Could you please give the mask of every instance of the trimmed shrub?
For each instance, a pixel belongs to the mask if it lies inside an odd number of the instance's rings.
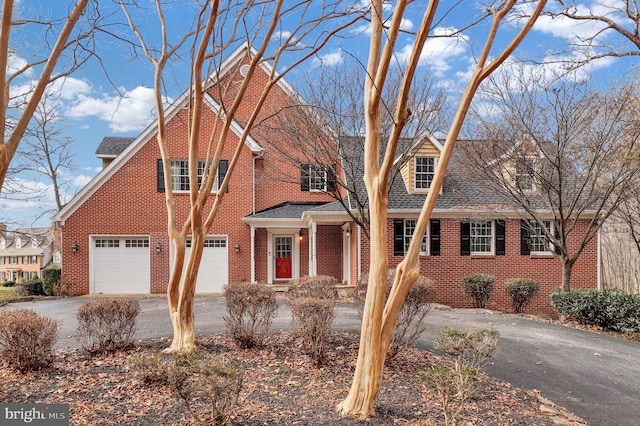
[[[30,309],[0,310],[0,357],[9,365],[21,372],[40,369],[49,365],[53,357],[52,349],[58,337],[58,325],[57,321],[38,314]]]
[[[241,348],[249,348],[263,345],[278,309],[275,295],[264,285],[245,282],[230,283],[225,287],[224,292],[227,310],[227,315],[224,319],[227,331],[236,344]]]
[[[328,298],[322,299],[318,299],[310,297],[298,298],[291,301],[291,310],[294,321],[301,335],[304,349],[306,353],[310,355],[318,367],[326,361],[326,342],[330,332],[330,327],[335,317],[334,308],[335,305],[333,300]]]
[[[64,297],[70,295],[70,290],[74,283],[71,279],[66,276],[62,276],[60,280],[54,285],[54,295]]]
[[[16,282],[12,280],[7,280],[9,281],[4,281],[2,284],[3,287],[14,287],[16,283]]]
[[[232,362],[221,356],[216,359],[210,360],[204,355],[196,353],[174,355],[175,362],[170,368],[168,374],[168,382],[172,390],[185,405],[188,411],[199,424],[227,425],[234,411],[238,404],[244,381],[244,373],[235,362]]]
[[[337,292],[335,287],[339,282],[334,277],[328,276],[315,276],[313,277],[302,277],[290,282],[288,296],[291,298],[307,298],[305,297],[320,299],[337,299]]]
[[[636,333],[640,332],[640,295],[630,294],[615,290],[580,289],[567,292],[555,292],[550,295],[551,305],[559,314],[583,324],[590,325],[595,325],[609,330],[631,332]]]
[[[44,296],[45,294],[42,281],[37,278],[32,280],[22,283],[22,287],[23,287],[27,296]]]
[[[55,286],[60,282],[61,278],[61,267],[51,267],[46,269],[42,270],[42,284],[45,295],[50,296],[55,295]]]
[[[463,287],[464,292],[472,299],[474,308],[484,308],[490,299],[494,284],[495,279],[493,276],[486,274],[479,273],[463,277],[462,287]]]
[[[133,342],[136,321],[140,308],[138,300],[129,298],[109,299],[100,299],[87,302],[80,306],[77,313],[78,326],[77,331],[77,337],[84,350],[91,354],[98,353],[107,353],[128,348]]]
[[[510,279],[506,281],[505,286],[506,291],[509,295],[512,301],[512,306],[515,313],[522,313],[526,307],[530,304],[534,297],[539,293],[540,287],[538,283],[529,279],[519,278],[517,279]]]

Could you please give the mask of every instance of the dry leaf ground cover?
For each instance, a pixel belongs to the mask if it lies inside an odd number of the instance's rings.
[[[221,356],[236,361],[245,372],[241,403],[230,420],[233,425],[381,425],[407,424],[434,425],[443,424],[444,419],[436,393],[426,385],[417,373],[443,361],[431,352],[408,349],[386,365],[382,389],[376,404],[377,416],[367,421],[341,418],[334,412],[335,405],[344,398],[349,387],[357,355],[358,339],[354,333],[332,333],[327,364],[318,368],[302,350],[301,343],[293,331],[274,332],[262,349],[241,350],[224,334],[203,337],[199,341],[201,356],[215,358]],[[0,368],[0,402],[23,403],[65,403],[70,405],[70,423],[76,425],[184,425],[197,424],[165,382],[146,383],[135,362],[142,357],[152,356],[168,345],[167,338],[137,342],[132,349],[109,355],[90,356],[80,350],[58,354],[50,368],[21,375],[6,367]],[[565,416],[553,417],[540,411],[540,402],[536,393],[514,388],[503,382],[483,375],[477,397],[468,403],[463,414],[463,425],[554,425],[558,420],[572,424]],[[208,407],[198,406],[203,414]]]

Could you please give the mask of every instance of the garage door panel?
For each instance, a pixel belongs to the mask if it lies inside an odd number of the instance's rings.
[[[222,292],[224,287],[228,282],[228,257],[227,236],[217,236],[215,237],[206,237],[196,285],[196,293]],[[190,244],[192,240],[187,240],[185,256],[185,266],[191,249]]]
[[[148,237],[139,237],[98,237],[94,238],[92,255],[93,259],[92,265],[93,271],[93,293],[120,293],[129,294],[150,292],[150,260],[149,241]]]

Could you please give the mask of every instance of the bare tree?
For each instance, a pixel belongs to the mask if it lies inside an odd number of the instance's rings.
[[[296,144],[296,150],[290,150],[290,141],[275,147],[294,164],[321,164],[334,165],[339,160],[340,169],[327,176],[327,191],[362,229],[365,237],[369,238],[369,205],[362,178],[364,170],[364,105],[362,101],[365,74],[362,64],[354,61],[333,67],[318,66],[306,76],[303,108],[282,109],[274,121],[279,131],[288,133]],[[408,96],[407,108],[412,112],[398,143],[397,155],[402,156],[431,133],[439,131],[445,127],[447,98],[443,89],[437,86],[436,81],[427,69],[416,76],[415,85]],[[381,129],[383,141],[389,136],[393,127],[393,112],[402,78],[402,70],[395,66],[390,71],[383,95]],[[399,167],[394,167],[389,180],[390,186],[399,175]],[[295,182],[300,180],[300,176],[281,176],[277,179]],[[330,138],[309,134],[314,130],[329,133]],[[296,122],[309,123],[304,126],[296,126]],[[341,158],[336,159],[336,148]],[[313,140],[314,144],[309,144],[309,137]]]
[[[170,40],[170,34],[179,34],[168,28],[165,18],[164,1],[157,0],[155,4],[162,42],[160,46],[153,46],[142,34],[134,19],[135,9],[133,3],[119,1],[146,57],[155,66],[154,87],[158,112],[157,127],[157,140],[163,164],[164,176],[171,176],[171,154],[169,150],[167,122],[163,103],[165,70],[168,62],[179,54],[189,58],[190,70],[189,88],[187,92],[188,106],[185,123],[188,128],[189,215],[183,223],[178,222],[172,185],[166,185],[165,196],[167,209],[169,238],[176,249],[167,290],[170,313],[174,334],[168,352],[188,352],[196,349],[193,307],[196,282],[206,235],[218,212],[236,164],[244,145],[260,115],[269,94],[285,74],[313,55],[336,33],[359,18],[357,9],[345,9],[340,2],[318,1],[302,0],[292,3],[281,0],[262,2],[251,1],[230,3],[211,0],[202,2],[196,12],[192,29],[178,36],[178,40]],[[252,47],[242,70],[234,70],[231,74],[235,76],[242,72],[241,84],[233,85],[227,76],[221,75],[220,65],[225,57],[242,42]],[[216,193],[211,194],[225,145],[236,143],[228,165],[227,172]],[[203,125],[202,118],[205,101],[217,104],[216,124],[210,131]],[[229,137],[232,124],[242,122],[243,129],[237,140]],[[203,151],[208,152],[203,173],[198,177],[198,155]],[[193,235],[191,250],[185,267],[186,240],[189,234]],[[276,70],[282,61],[290,59],[285,70],[279,74]],[[261,74],[264,62],[270,62],[270,67],[265,77]],[[255,75],[261,83],[248,90]],[[281,32],[285,21],[295,26]],[[293,59],[287,57],[287,52],[295,52]]]
[[[71,150],[72,138],[66,135],[66,126],[62,126],[60,112],[61,106],[55,93],[48,89],[44,93],[40,103],[37,107],[32,120],[19,147],[15,164],[12,166],[12,170],[19,175],[26,172],[43,175],[50,181],[54,194],[55,208],[42,212],[41,215],[60,210],[64,205],[66,186],[63,175],[76,170]]]
[[[568,78],[555,79],[544,73],[531,74],[515,66],[507,72],[491,77],[483,93],[485,102],[490,105],[493,115],[476,114],[478,143],[466,145],[466,160],[473,171],[498,195],[506,195],[508,202],[523,212],[523,217],[538,251],[545,246],[562,261],[562,289],[569,292],[572,268],[589,242],[597,235],[603,223],[624,201],[634,186],[640,167],[640,136],[636,107],[638,100],[636,82],[632,79],[618,86],[596,91],[587,81]]]
[[[556,5],[545,13],[554,19],[566,18],[574,21],[578,24],[582,24],[571,40],[571,48],[570,52],[574,58],[573,64],[579,66],[584,65],[596,59],[612,57],[640,56],[640,11],[637,0],[609,1],[598,1],[578,3],[574,0],[558,0]],[[583,54],[581,58],[575,59],[575,53]]]
[[[63,7],[56,7],[54,13],[58,13],[58,18],[43,20],[36,16],[15,17],[19,7],[15,5],[13,0],[5,0],[2,7],[0,38],[0,123],[0,189],[2,188],[9,166],[27,129],[28,124],[35,112],[46,89],[53,81],[67,76],[85,63],[95,52],[94,31],[101,19],[96,1],[80,0],[71,3],[70,10]],[[23,30],[29,30],[33,33],[43,34],[43,38],[36,43],[24,38],[19,44],[13,36],[18,37]],[[21,57],[21,49],[30,44],[38,44],[34,52],[29,52],[28,60]],[[28,76],[39,71],[38,79],[34,80]],[[20,80],[23,78],[29,80],[26,85]]]
[[[365,418],[374,415],[374,403],[380,387],[384,362],[398,315],[408,292],[420,274],[419,255],[424,234],[443,183],[448,163],[471,103],[481,82],[489,76],[507,59],[528,33],[546,4],[544,0],[535,3],[535,11],[502,50],[494,53],[493,48],[502,23],[516,5],[516,0],[506,1],[495,7],[488,7],[491,22],[471,77],[462,96],[449,130],[434,178],[419,217],[405,259],[398,265],[390,294],[386,297],[388,267],[387,230],[388,185],[402,132],[409,119],[410,113],[407,109],[407,102],[415,72],[426,40],[430,32],[439,4],[438,0],[428,2],[404,71],[393,116],[393,125],[383,154],[381,140],[382,99],[402,21],[408,2],[399,0],[393,9],[390,21],[386,22],[383,13],[383,0],[371,1],[371,38],[364,95],[365,105],[365,164],[364,177],[370,208],[370,256],[369,279],[363,314],[359,351],[353,382],[346,398],[336,407],[340,414]]]

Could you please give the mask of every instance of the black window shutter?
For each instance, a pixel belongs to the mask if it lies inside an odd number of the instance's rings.
[[[559,241],[560,239],[560,235],[559,228],[557,224],[558,223],[554,223],[554,233],[556,241]],[[555,249],[555,253],[556,255],[560,255],[562,252],[560,246],[554,244]]]
[[[309,171],[310,169],[309,164],[301,164],[301,191],[309,191]]]
[[[520,229],[521,233],[520,240],[521,255],[530,255],[530,233],[529,224],[527,220],[521,219]]]
[[[228,169],[228,160],[221,160],[219,161],[218,170],[218,185],[221,185],[227,173]],[[226,192],[230,191],[229,190],[229,186],[227,186]]]
[[[165,192],[165,183],[164,174],[163,163],[162,159],[158,159],[157,162],[157,191],[162,193]]]
[[[460,225],[461,236],[460,243],[460,255],[470,255],[470,222],[461,222]]]
[[[404,255],[404,219],[394,219],[394,228],[393,226],[394,233],[393,237],[394,245],[394,256],[400,256]]]
[[[495,249],[496,255],[505,255],[506,251],[506,240],[505,236],[506,232],[506,221],[502,220],[497,220],[493,223],[495,223],[496,233],[495,231],[496,239],[496,244]]]
[[[440,255],[440,219],[430,219],[430,255]]]
[[[327,182],[326,186],[327,188],[327,192],[332,192],[336,190],[336,166],[335,164],[331,166],[327,166]]]

